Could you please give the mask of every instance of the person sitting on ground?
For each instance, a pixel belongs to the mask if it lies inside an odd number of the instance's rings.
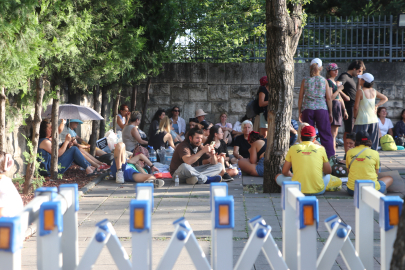
[[[124,104],[123,103],[120,107],[119,112],[116,117],[115,122],[116,120],[116,131],[122,131],[126,124],[128,120],[130,112],[128,106]]]
[[[233,152],[234,158],[230,159],[232,164],[237,164],[239,160],[244,159],[242,158],[249,159],[250,155],[249,150],[251,146],[248,141],[248,137],[250,133],[253,129],[253,124],[250,120],[246,120],[242,122],[241,126],[243,134],[236,137],[235,136],[234,144],[234,148]]]
[[[122,132],[122,140],[126,147],[126,151],[133,152],[136,147],[140,144],[143,145],[147,145],[148,143],[149,142],[142,139],[138,130],[138,127],[140,123],[142,115],[139,111],[132,111],[130,117],[128,121],[128,125],[125,126]]]
[[[198,121],[198,123],[203,123],[201,122],[205,121],[205,117],[207,114],[201,109],[197,109],[195,113],[195,117]]]
[[[386,118],[388,115],[386,107],[379,107],[377,111],[378,120],[379,124],[379,130],[380,132],[379,137],[381,137],[387,134],[392,135],[390,136],[394,137],[393,130],[393,126],[394,128],[392,121],[388,118]]]
[[[83,124],[82,120],[76,119],[71,119],[67,129],[67,131],[71,136],[71,140],[73,145],[78,147],[80,151],[84,157],[91,165],[99,170],[107,170],[111,167],[110,166],[102,162],[101,162],[96,158],[90,154],[90,145],[86,142],[79,136],[77,134],[75,131],[79,124]],[[107,154],[107,153],[100,149],[96,147],[95,155],[99,157],[104,155]],[[62,120],[62,124],[64,121],[66,120]]]
[[[170,121],[172,124],[170,126],[170,133],[172,137],[174,144],[176,145],[184,140],[183,138],[184,136],[183,137],[176,133],[175,128],[174,130],[173,123],[171,119]]]
[[[290,146],[294,145],[298,138],[298,132],[299,126],[297,121],[293,119],[291,119],[290,130]]]
[[[202,146],[203,130],[196,128],[189,130],[187,138],[183,142],[178,145],[173,154],[170,166],[170,172],[174,180],[178,175],[180,183],[195,184],[209,184],[213,182],[222,182],[222,176],[225,172],[224,161],[223,155],[217,156],[215,153],[215,149],[209,145]]]
[[[173,130],[181,137],[181,141],[183,141],[186,130],[186,125],[185,120],[181,117],[179,116],[181,111],[180,112],[180,108],[178,106],[174,106],[172,109],[171,114],[172,112],[172,116],[170,119],[173,123]]]
[[[356,133],[352,132],[353,133],[347,133],[346,136],[346,141],[344,143],[345,145],[344,150],[345,148],[345,154],[343,160],[346,160],[346,155],[349,150],[354,148],[355,147],[356,137]]]
[[[153,147],[156,151],[157,150],[161,149],[161,147],[168,148],[166,147],[171,146],[174,150],[175,146],[173,140],[173,139],[170,133],[171,129],[171,120],[166,116],[160,121],[159,126],[159,128],[156,133],[151,137],[149,141],[149,145]]]
[[[224,141],[227,145],[231,145],[232,141],[232,134],[231,136],[232,129],[232,124],[227,122],[226,121],[228,116],[226,112],[223,112],[220,116],[220,122],[216,124],[216,125],[221,127],[224,134],[223,137],[224,137]]]
[[[307,123],[305,122],[301,122],[303,123],[300,123],[297,133],[300,134],[301,134],[303,128],[307,126],[311,126]],[[302,143],[301,137],[300,135],[297,139],[297,142],[296,140],[295,144],[299,144]],[[317,144],[317,145],[321,146],[321,145],[316,139],[313,143]]]
[[[356,133],[356,140],[355,147],[347,152],[346,164],[348,172],[347,192],[350,196],[354,196],[355,181],[361,179],[372,180],[375,184],[375,189],[382,193],[386,194],[388,188],[393,182],[393,178],[389,176],[382,177],[378,179],[378,174],[380,166],[380,160],[379,155],[377,151],[371,149],[372,143],[369,136],[368,132],[364,131],[360,131]]]
[[[251,146],[249,150],[250,155],[249,159],[242,159],[237,162],[242,172],[248,173],[249,175],[256,176],[263,176],[264,172],[264,157],[267,145],[267,139],[263,138],[259,132],[251,131],[248,137],[248,141]]]
[[[125,182],[151,183],[153,183],[155,188],[163,187],[164,181],[160,179],[156,179],[152,174],[147,174],[138,164],[139,161],[143,161],[145,163],[150,167],[152,172],[159,172],[159,170],[151,163],[147,157],[140,153],[135,156],[130,156],[128,160],[126,158],[126,147],[124,143],[120,142],[115,146],[114,152],[114,159],[113,163],[111,167],[111,171],[112,175],[116,178],[116,183],[121,184]]]
[[[17,190],[15,186],[10,178],[6,176],[6,173],[13,167],[14,163],[12,156],[0,150],[0,217],[13,217],[20,213],[23,209],[23,202],[20,195]]]
[[[302,143],[291,146],[287,154],[284,165],[282,169],[282,174],[278,174],[276,177],[277,184],[281,186],[284,181],[300,181],[302,193],[309,195],[319,195],[323,194],[330,180],[330,176],[332,169],[326,154],[325,148],[319,145],[312,143],[315,141],[316,133],[314,126],[306,126],[302,128],[301,135]],[[292,166],[294,174],[292,174],[290,170]]]
[[[203,134],[203,145],[205,145],[208,137],[210,133],[210,129],[213,125],[213,124],[208,122],[204,120],[199,124],[202,126]]]
[[[230,159],[227,147],[227,145],[223,139],[224,137],[224,132],[223,132],[221,127],[216,125],[210,129],[210,134],[207,139],[206,144],[208,144],[215,143],[211,146],[213,146],[217,155],[223,155],[225,160],[225,164],[226,172],[222,177],[224,182],[227,180],[231,180],[232,182],[233,178],[232,177],[237,175],[239,171],[235,168],[231,168],[230,165]]]
[[[86,176],[91,176],[96,174],[96,168],[92,166],[89,162],[87,162],[83,155],[80,151],[78,147],[72,145],[68,150],[67,147],[71,142],[71,135],[68,133],[65,138],[65,140],[58,150],[58,173],[62,174],[72,165],[73,161],[85,170],[87,174]],[[41,169],[40,172],[43,175],[48,176],[50,175],[52,144],[51,142],[52,138],[52,124],[46,121],[42,121],[40,125],[38,148],[39,157],[38,160]]]
[[[152,120],[150,124],[148,135],[149,139],[153,137],[152,136],[156,134],[156,133],[159,128],[159,124],[162,119],[166,116],[165,111],[162,109],[158,109],[154,116],[153,116]]]
[[[234,125],[233,124],[232,136],[234,141],[235,137],[243,134],[241,125],[243,121],[248,120],[252,121],[252,119],[247,117],[247,115],[244,115],[241,120],[242,121],[236,121]]]
[[[395,125],[394,132],[395,137],[400,137],[400,136],[404,137],[405,135],[405,109],[403,109],[400,116],[401,121],[400,119]]]

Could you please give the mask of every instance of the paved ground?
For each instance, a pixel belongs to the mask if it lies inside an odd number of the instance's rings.
[[[200,244],[208,258],[210,257],[210,224],[209,201],[209,185],[202,185],[174,187],[174,183],[168,180],[162,189],[156,189],[154,194],[155,206],[152,218],[153,234],[153,265],[155,269],[169,242],[173,229],[172,222],[176,219],[184,216],[190,223]],[[79,223],[79,237],[80,257],[83,254],[95,230],[94,224],[106,217],[111,221],[126,251],[130,254],[131,248],[128,207],[131,199],[135,198],[134,185],[128,183],[119,185],[112,181],[103,181],[80,200]],[[247,220],[261,214],[272,229],[272,233],[281,251],[282,243],[282,215],[280,203],[280,194],[263,194],[255,191],[256,184],[263,184],[261,179],[253,177],[244,176],[229,183],[229,195],[234,195],[235,205],[234,256],[235,263],[248,239],[250,231],[247,225]],[[320,252],[328,235],[323,220],[335,214],[339,215],[342,220],[353,227],[355,221],[353,199],[342,192],[336,194],[330,193],[319,197],[320,221],[318,232],[318,253]],[[405,175],[405,151],[400,152],[380,152],[383,171],[396,170]],[[36,237],[34,236],[25,242],[22,254],[23,262],[23,269],[34,269],[36,264]],[[94,269],[117,269],[106,247],[99,258]],[[376,214],[374,225],[375,269],[379,269],[379,251],[380,239],[378,223],[378,218]],[[183,250],[174,269],[195,269],[187,252]],[[262,253],[258,258],[253,269],[270,269]],[[339,255],[332,269],[347,269]],[[351,232],[350,238],[355,239],[355,232]],[[343,152],[340,150],[340,158]]]

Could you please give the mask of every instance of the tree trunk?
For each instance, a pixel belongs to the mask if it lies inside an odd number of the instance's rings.
[[[92,127],[92,132],[90,142],[91,140],[90,150],[90,154],[94,156],[95,156],[96,146],[96,142],[98,138],[97,135],[97,133],[99,129],[99,121],[93,120]],[[99,85],[96,85],[93,90],[94,108],[95,111],[98,112],[100,111],[100,100],[99,102],[100,90]]]
[[[5,146],[6,140],[5,141],[6,126],[5,112],[6,110],[6,102],[5,87],[3,86],[1,87],[0,100],[0,151],[5,151],[6,145]]]
[[[60,85],[54,85],[55,97],[53,100],[52,111],[51,122],[52,120],[52,138],[51,169],[51,179],[53,180],[57,180],[58,178],[58,161],[59,139],[58,126],[59,115],[59,111],[60,89]],[[55,80],[59,83],[60,81]]]
[[[297,4],[291,7],[290,12],[290,16],[287,10],[286,0],[267,0],[266,8],[267,41],[266,72],[269,83],[269,99],[267,119],[268,123],[267,148],[265,154],[263,188],[264,193],[276,193],[280,192],[280,188],[275,181],[276,174],[281,173],[280,167],[284,162],[289,145],[289,130],[291,119],[293,97],[294,79],[294,63],[293,59],[302,30],[300,14],[302,14],[302,5]]]
[[[144,128],[145,121],[146,117],[147,107],[149,99],[149,92],[151,84],[151,77],[148,77],[146,88],[145,99],[142,114],[141,122],[139,126],[139,129],[143,130]]]
[[[401,270],[405,269],[405,237],[404,239],[405,231],[405,202],[402,207],[402,212],[400,217],[400,221],[398,227],[396,239],[394,243],[394,249],[392,257],[390,266],[390,270]]]
[[[132,85],[132,89],[131,104],[131,110],[130,110],[131,112],[136,110],[136,101],[138,89],[138,85],[134,85],[133,87]]]
[[[100,121],[100,130],[99,137],[102,138],[105,136],[106,124],[106,118],[108,102],[107,90],[107,86],[102,86],[104,87],[101,87],[102,96],[101,113],[100,112],[101,116],[105,119]]]
[[[44,80],[42,76],[36,79],[36,95],[35,108],[34,119],[32,129],[33,127],[33,132],[31,141],[33,146],[32,153],[30,153],[33,160],[32,163],[27,164],[23,194],[28,194],[32,186],[31,181],[35,171],[35,166],[37,154],[39,134],[40,125],[42,118],[41,119],[42,108],[42,104],[44,93],[44,83],[43,85]]]
[[[119,107],[120,101],[120,90],[118,90],[118,93],[116,98],[114,102],[113,111],[113,131],[116,132],[116,128],[117,124],[116,122],[116,118],[118,114]]]

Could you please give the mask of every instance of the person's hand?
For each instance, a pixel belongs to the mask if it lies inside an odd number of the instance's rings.
[[[203,153],[210,153],[213,147],[212,147],[208,144],[207,144],[201,149],[205,152]]]
[[[70,142],[71,140],[71,136],[68,132],[68,134],[66,134],[65,141],[66,142]]]
[[[333,118],[332,113],[329,113],[329,118],[331,124],[333,122]]]
[[[379,105],[375,105],[375,110],[374,110],[377,115],[378,106]]]
[[[71,140],[68,144],[69,147],[72,147],[73,146],[73,142]]]
[[[210,150],[208,154],[212,157],[212,156],[216,155],[215,148],[210,146],[211,149]]]
[[[348,115],[346,110],[344,113],[344,119],[347,120],[348,119]]]
[[[299,119],[298,119],[301,124],[302,122],[302,113],[299,113]]]
[[[218,155],[224,158],[226,157],[226,153],[221,153],[219,154]]]
[[[83,147],[81,148],[85,149],[89,149],[90,147],[90,145],[83,145]]]
[[[159,169],[154,166],[154,167],[151,168],[151,171],[154,172],[160,172]]]

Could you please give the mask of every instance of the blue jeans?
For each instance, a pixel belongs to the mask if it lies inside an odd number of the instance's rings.
[[[70,167],[73,162],[73,160],[76,164],[85,169],[89,166],[91,166],[89,162],[86,161],[83,155],[80,151],[76,146],[72,146],[72,147],[67,150],[66,150],[64,154],[58,158],[58,162],[59,164],[62,168],[58,170],[58,173],[62,174]]]
[[[382,181],[378,181],[380,184],[380,190],[377,190],[380,192],[384,194],[386,194],[386,184]],[[354,196],[354,191],[348,188],[347,187],[347,191],[348,195],[353,196]]]
[[[259,176],[263,176],[264,174],[264,158],[265,157],[261,158],[256,166],[256,171]]]

